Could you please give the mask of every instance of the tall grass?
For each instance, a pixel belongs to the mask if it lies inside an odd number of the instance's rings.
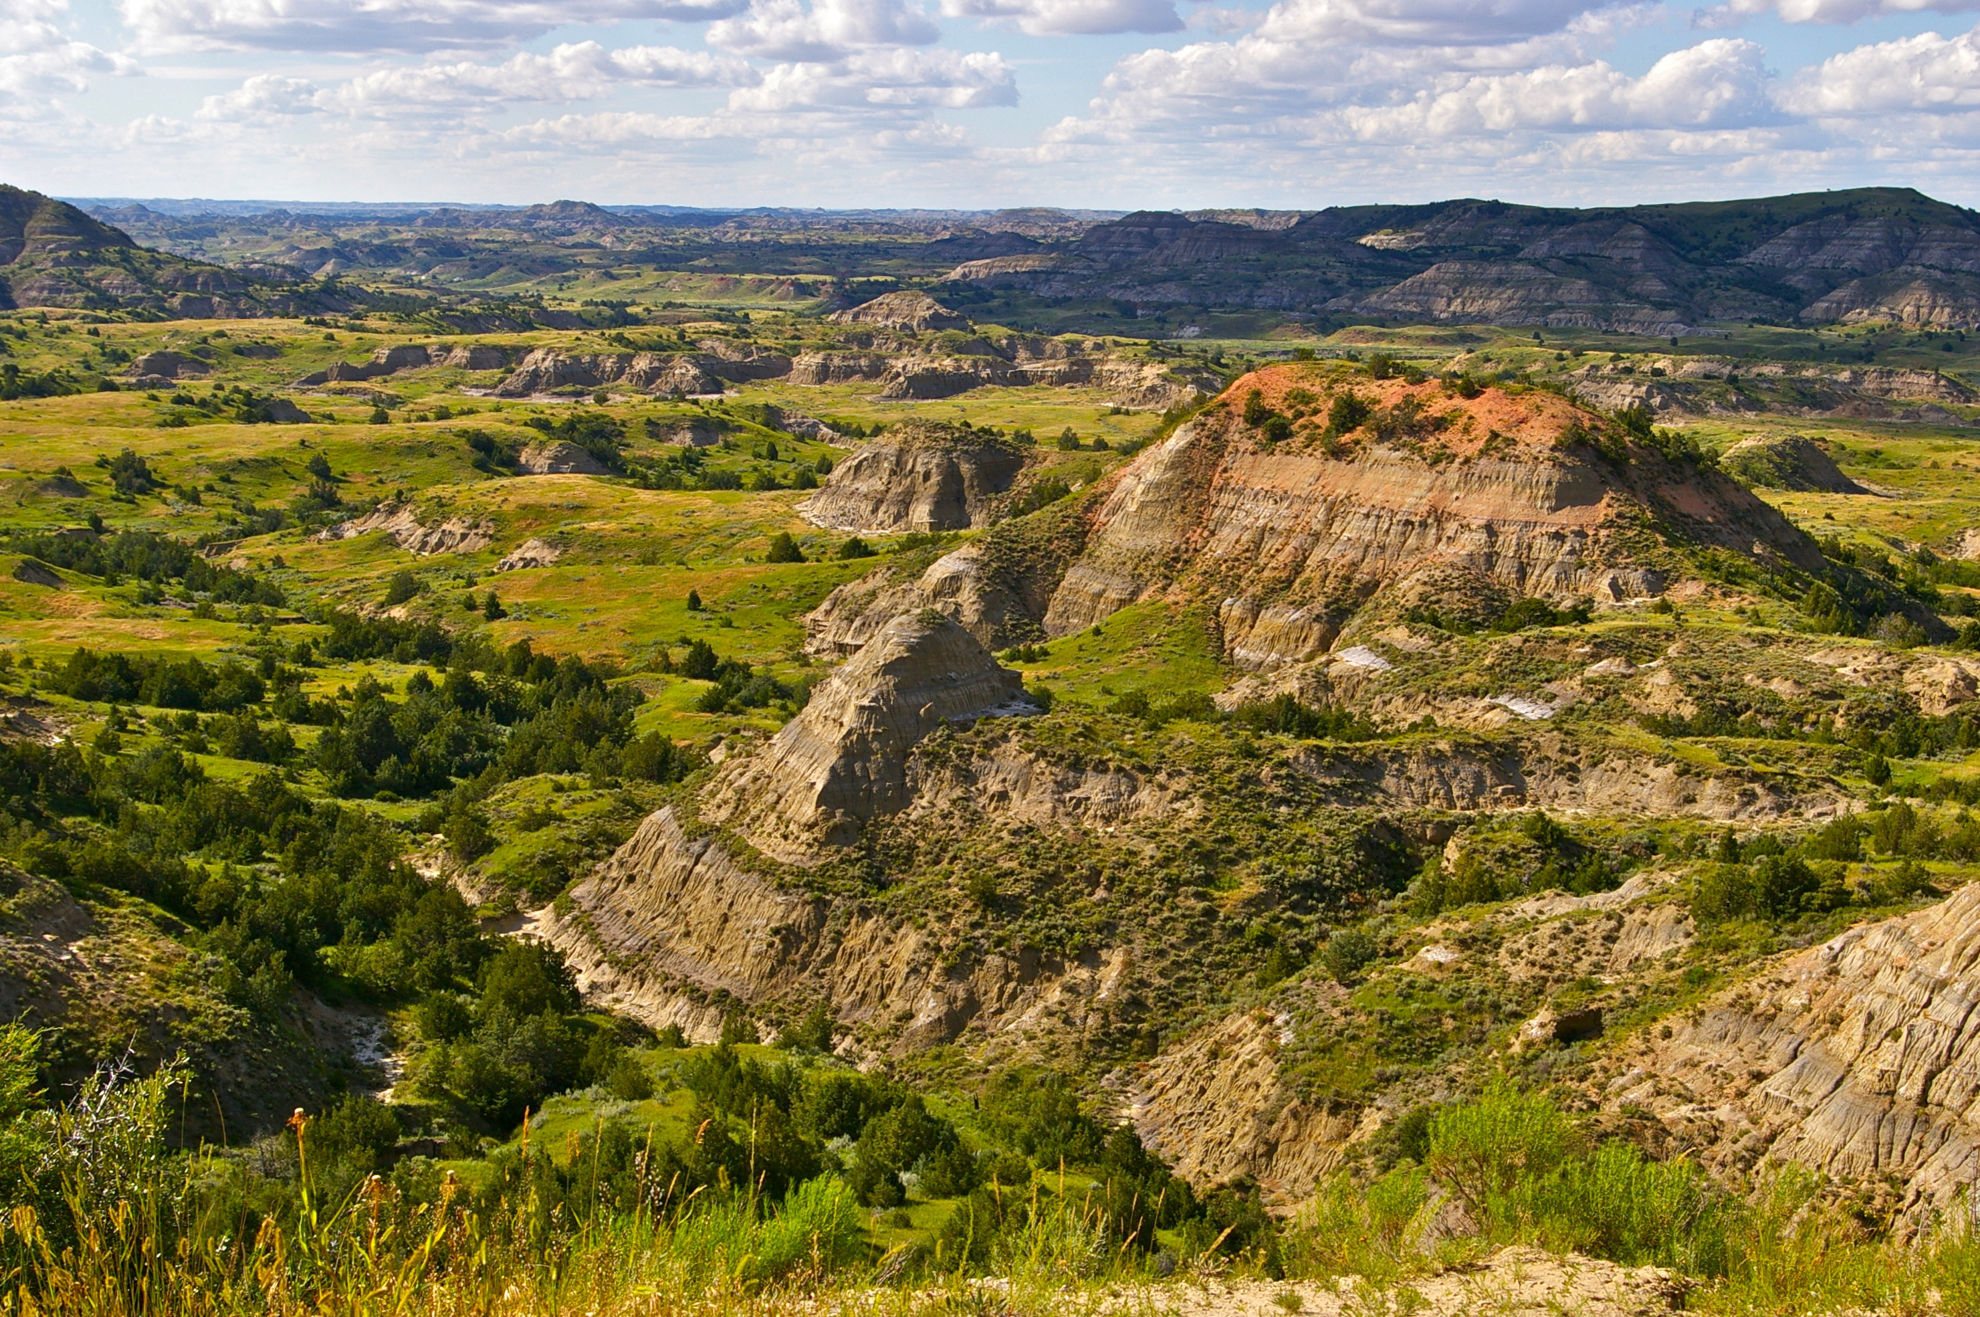
[[[1107,1230],[1102,1210],[1089,1196],[1035,1180],[986,1209],[987,1243],[876,1254],[852,1190],[832,1176],[814,1177],[767,1204],[742,1185],[677,1196],[673,1184],[644,1184],[631,1211],[543,1201],[525,1140],[522,1169],[499,1195],[475,1197],[449,1177],[430,1201],[410,1201],[375,1174],[333,1202],[318,1197],[308,1121],[292,1121],[297,1190],[284,1211],[250,1211],[216,1188],[235,1167],[224,1156],[167,1156],[162,1140],[174,1068],[142,1080],[114,1066],[98,1073],[39,1131],[47,1170],[31,1200],[0,1214],[0,1317],[600,1317],[950,1312],[1011,1314],[1125,1310],[1117,1287],[1151,1280],[1147,1261]],[[1406,1281],[1512,1242],[1673,1268],[1697,1281],[1689,1306],[1734,1317],[1788,1317],[1855,1310],[1938,1317],[1980,1317],[1980,1227],[1964,1203],[1944,1227],[1908,1244],[1877,1236],[1835,1205],[1816,1176],[1785,1168],[1744,1196],[1713,1183],[1686,1159],[1653,1162],[1629,1145],[1592,1142],[1575,1121],[1541,1098],[1502,1086],[1430,1120],[1420,1163],[1406,1161],[1366,1184],[1343,1172],[1324,1182],[1272,1251],[1247,1265],[1315,1279],[1354,1277],[1356,1297],[1407,1292]],[[1230,1268],[1213,1246],[1183,1270]]]

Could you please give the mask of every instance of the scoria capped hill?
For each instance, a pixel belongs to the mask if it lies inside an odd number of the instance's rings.
[[[840,588],[811,619],[814,652],[831,653],[872,632],[874,608],[940,607],[995,645],[1024,639],[1028,626],[1051,638],[1082,630],[1134,602],[1203,601],[1216,609],[1227,657],[1244,669],[1271,668],[1324,654],[1360,611],[1440,610],[1458,616],[1521,596],[1615,607],[1662,594],[1704,549],[1734,553],[1764,571],[1820,572],[1823,562],[1813,542],[1767,505],[1676,441],[1598,415],[1555,393],[1446,380],[1377,378],[1331,365],[1294,364],[1267,368],[1239,379],[1214,404],[1110,478],[1042,547],[1034,523],[1000,530],[937,561],[912,588],[878,575]]]

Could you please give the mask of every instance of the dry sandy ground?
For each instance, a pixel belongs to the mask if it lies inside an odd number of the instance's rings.
[[[1519,1247],[1503,1249],[1475,1265],[1383,1287],[1346,1279],[1333,1283],[1186,1279],[1133,1288],[1014,1294],[999,1280],[978,1281],[961,1292],[866,1291],[776,1308],[778,1315],[795,1312],[810,1317],[1284,1317],[1602,1317],[1662,1317],[1681,1307],[1685,1284],[1658,1268],[1626,1268],[1608,1262]]]
[[[1243,1281],[1177,1284],[1135,1295],[1125,1307],[1167,1317],[1282,1317],[1295,1312],[1321,1317],[1551,1317],[1644,1317],[1672,1312],[1682,1301],[1683,1286],[1656,1268],[1625,1268],[1607,1262],[1525,1248],[1508,1248],[1473,1267],[1381,1288],[1344,1280],[1332,1289],[1312,1282],[1282,1283]]]

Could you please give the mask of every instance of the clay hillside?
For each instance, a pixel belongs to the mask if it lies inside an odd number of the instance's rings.
[[[1003,510],[1034,452],[1000,435],[943,424],[916,421],[897,426],[862,447],[835,468],[822,489],[798,506],[808,521],[831,529],[867,533],[950,531],[987,525]]]
[[[1555,392],[1479,385],[1467,379],[1377,378],[1349,367],[1288,364],[1250,374],[1087,497],[1078,512],[1056,509],[1052,528],[1030,521],[963,546],[909,582],[883,573],[843,587],[810,619],[812,650],[842,653],[870,635],[879,617],[922,605],[946,610],[993,646],[1072,634],[1138,602],[1197,602],[1214,608],[1226,655],[1240,668],[1267,669],[1324,655],[1359,616],[1393,622],[1408,614],[1482,625],[1521,597],[1601,608],[1638,607],[1699,573],[1715,554],[1732,555],[1758,572],[1794,577],[1826,570],[1813,542],[1753,494],[1672,436],[1593,413]]]

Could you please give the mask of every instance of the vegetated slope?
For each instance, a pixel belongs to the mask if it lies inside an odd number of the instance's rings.
[[[1600,417],[1553,393],[1398,377],[1378,379],[1330,366],[1285,365],[1241,378],[1210,407],[1113,476],[1086,505],[1071,552],[1032,554],[1038,577],[1017,592],[1044,605],[1028,617],[1049,637],[1078,632],[1132,603],[1158,599],[1204,602],[1215,609],[1227,654],[1239,667],[1261,670],[1326,653],[1355,613],[1374,602],[1464,614],[1494,596],[1614,605],[1661,594],[1705,551],[1736,555],[1761,572],[1815,573],[1824,569],[1816,545],[1772,509],[1679,444]],[[853,583],[825,602],[812,624],[820,653],[865,629],[848,621],[874,609],[931,606],[952,612],[996,645],[1026,638],[1007,620],[1010,608],[984,605],[998,552],[1012,558],[1025,532],[1013,527],[935,563],[911,589]]]
[[[348,298],[325,290],[286,287],[225,268],[139,248],[126,234],[69,205],[31,191],[0,185],[0,308],[54,307],[188,318],[302,314],[306,311],[348,309]]]
[[[1721,466],[1751,486],[1796,491],[1853,494],[1868,492],[1842,473],[1830,456],[1816,441],[1800,435],[1754,435],[1731,446],[1721,456]]]
[[[831,529],[868,533],[949,531],[985,525],[1004,501],[1026,466],[1027,449],[1004,436],[941,423],[905,422],[862,446],[834,468],[821,489],[798,506],[801,513],[814,524]]]
[[[1133,214],[1037,252],[964,263],[949,275],[950,284],[1057,299],[1104,297],[1141,306],[1251,307],[1292,311],[1319,307],[1330,317],[1554,326],[1663,335],[1685,333],[1722,321],[1827,323],[1878,320],[1951,328],[1980,326],[1980,217],[1906,189],[1870,189],[1713,203],[1572,211],[1467,199],[1419,206],[1365,206],[1328,209],[1278,229],[1150,212]]]
[[[292,1020],[261,1015],[228,998],[216,984],[212,965],[181,942],[185,929],[144,902],[125,898],[79,900],[61,885],[0,860],[0,1017],[45,1030],[49,1072],[69,1082],[79,1078],[97,1063],[127,1050],[137,1066],[154,1066],[184,1051],[196,1084],[185,1107],[183,1136],[219,1139],[227,1133],[273,1128],[298,1102],[317,1102],[334,1087],[324,1058]]]

